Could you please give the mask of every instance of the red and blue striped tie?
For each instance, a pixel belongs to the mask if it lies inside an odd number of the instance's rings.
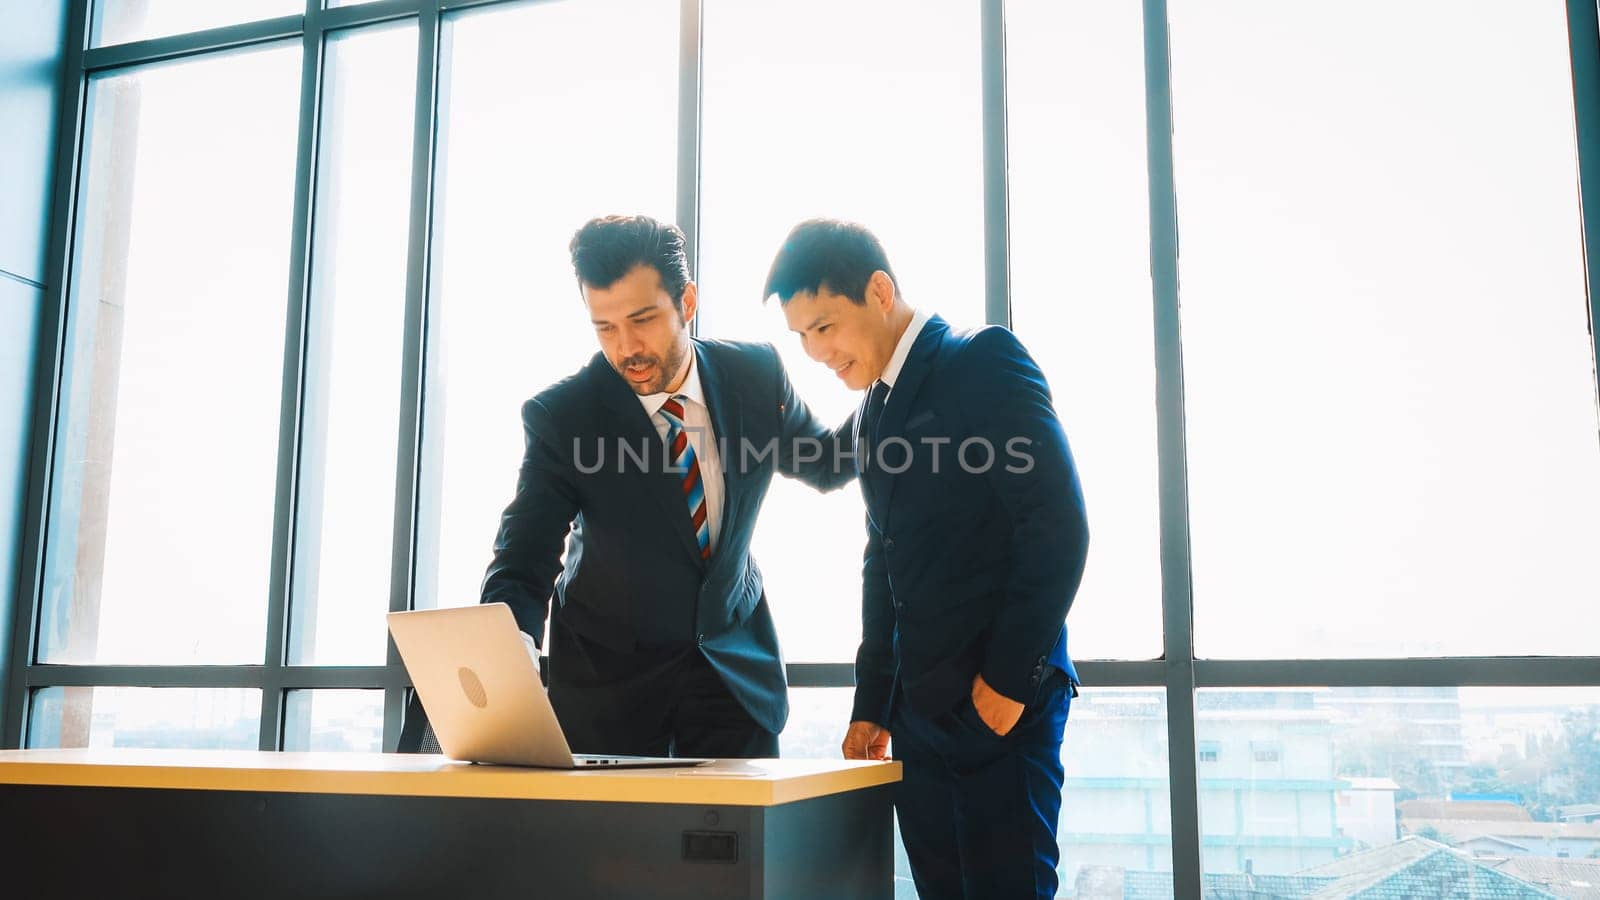
[[[704,488],[696,455],[685,428],[684,396],[679,395],[666,399],[659,411],[668,424],[667,442],[669,459],[674,471],[682,471],[682,491],[685,498],[702,560],[708,560],[711,554],[709,526]]]

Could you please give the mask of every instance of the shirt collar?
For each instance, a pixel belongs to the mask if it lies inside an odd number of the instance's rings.
[[[914,310],[913,318],[900,338],[879,380],[892,389],[917,338],[930,318],[929,314],[919,310]]]
[[[705,401],[703,388],[698,374],[697,355],[691,341],[689,368],[684,382],[676,392],[664,392],[637,396],[648,416],[653,418],[667,400],[673,396],[682,396],[703,406],[708,406]]]

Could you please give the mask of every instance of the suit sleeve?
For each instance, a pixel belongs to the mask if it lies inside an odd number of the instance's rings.
[[[544,627],[556,578],[562,570],[563,545],[579,509],[573,469],[558,454],[550,442],[552,438],[548,412],[535,398],[524,404],[522,414],[525,436],[525,449],[514,498],[503,513],[494,546],[494,556],[482,584],[481,603],[502,602],[509,604],[520,629],[542,646]]]
[[[863,564],[862,639],[855,662],[856,687],[851,721],[871,721],[887,729],[896,675],[893,644],[896,619],[882,551],[881,537],[868,516],[866,524],[867,540]]]
[[[973,376],[966,381],[965,416],[995,448],[995,462],[985,474],[1010,526],[1012,564],[1001,604],[992,621],[981,671],[986,682],[1003,696],[1020,701],[1031,696],[1037,670],[1047,660],[1081,581],[1088,549],[1088,530],[1082,491],[1065,434],[1052,405],[1050,391],[1041,371],[1014,335],[1002,328],[991,328],[975,337],[970,346]]]
[[[780,422],[777,458],[778,471],[786,476],[798,479],[820,491],[827,492],[847,484],[856,477],[855,464],[850,452],[853,447],[854,415],[837,429],[829,429],[818,420],[795,392],[776,350],[769,346],[777,370],[778,388],[778,405]]]

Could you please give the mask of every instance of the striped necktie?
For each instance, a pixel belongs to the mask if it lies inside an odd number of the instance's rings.
[[[682,472],[681,485],[702,560],[708,560],[711,554],[710,535],[704,487],[696,454],[685,429],[685,398],[680,394],[665,401],[658,412],[668,424],[667,443],[669,459],[674,471]]]

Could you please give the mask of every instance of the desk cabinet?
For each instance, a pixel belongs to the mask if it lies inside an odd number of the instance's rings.
[[[893,891],[890,786],[899,776],[899,765],[797,760],[730,761],[701,769],[565,772],[470,766],[426,756],[136,751],[25,751],[0,753],[0,855],[8,894],[20,897],[146,897],[824,898],[891,898]]]

